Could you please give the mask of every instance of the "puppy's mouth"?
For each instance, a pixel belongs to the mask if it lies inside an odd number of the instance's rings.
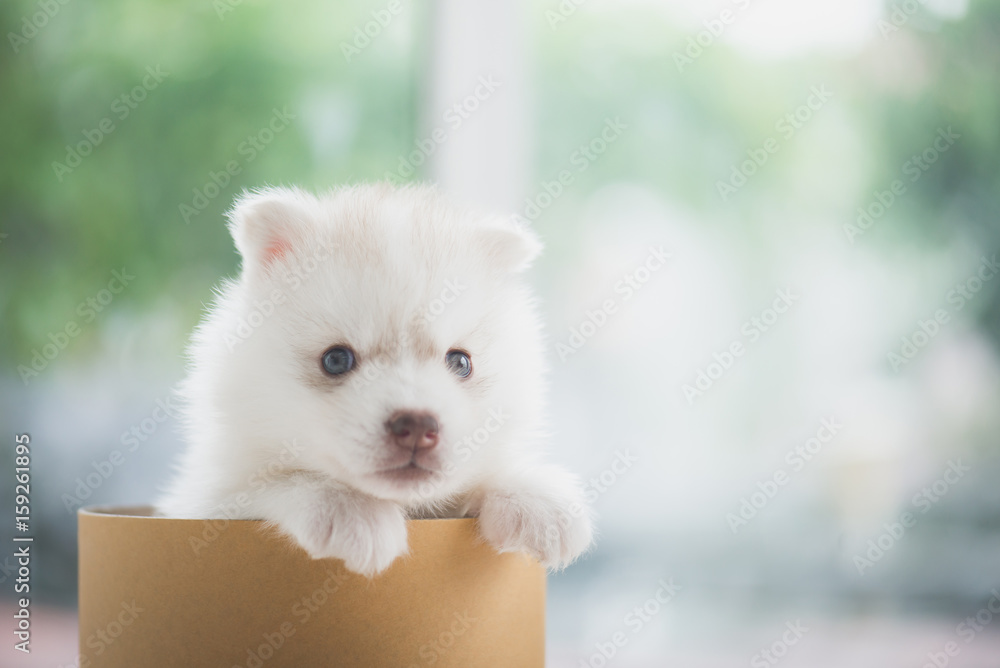
[[[384,469],[376,471],[376,475],[382,478],[398,482],[411,482],[424,480],[434,475],[436,471],[422,466],[412,459],[409,463],[402,466]]]

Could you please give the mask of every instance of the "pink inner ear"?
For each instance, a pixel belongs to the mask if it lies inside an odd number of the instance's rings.
[[[291,251],[291,246],[287,241],[280,239],[274,239],[264,250],[262,257],[262,263],[267,266],[283,258],[287,252]]]

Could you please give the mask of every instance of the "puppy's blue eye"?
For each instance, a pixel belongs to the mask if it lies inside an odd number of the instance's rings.
[[[466,378],[470,376],[472,372],[472,366],[471,359],[467,353],[459,350],[451,350],[446,355],[446,362],[450,370],[458,376],[462,378]]]
[[[338,375],[343,374],[351,370],[355,363],[355,357],[353,351],[346,347],[339,346],[328,349],[322,356],[322,365],[324,370],[331,375]]]

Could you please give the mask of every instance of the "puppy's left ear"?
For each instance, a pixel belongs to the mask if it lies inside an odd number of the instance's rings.
[[[492,217],[487,220],[485,227],[481,232],[489,263],[505,272],[524,272],[540,254],[543,248],[543,244],[535,233],[524,223],[514,218]]]
[[[278,187],[270,187],[241,194],[228,214],[229,222],[228,227],[243,261],[243,270],[251,272],[266,270],[292,252],[304,246],[315,215],[317,200],[310,194],[298,189]]]

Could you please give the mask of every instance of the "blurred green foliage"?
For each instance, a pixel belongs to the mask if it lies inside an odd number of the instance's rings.
[[[234,269],[236,258],[221,220],[223,213],[239,190],[267,183],[295,183],[320,190],[336,183],[381,178],[413,144],[428,30],[419,6],[411,5],[349,63],[340,46],[385,3],[243,2],[51,2],[59,10],[25,43],[10,42],[45,2],[18,0],[0,6],[7,44],[0,51],[0,121],[2,128],[0,255],[0,355],[10,371],[76,315],[77,305],[106,286],[112,270],[125,266],[137,277],[114,307],[140,309],[166,294],[185,306],[192,322],[218,276]],[[689,36],[651,9],[637,4],[616,12],[579,13],[552,31],[538,2],[531,12],[535,51],[537,179],[547,179],[564,167],[574,148],[599,132],[606,118],[620,116],[631,125],[619,144],[574,183],[574,191],[551,210],[571,210],[590,189],[613,180],[637,181],[705,214],[705,224],[738,229],[749,241],[778,202],[832,213],[831,226],[849,222],[874,191],[885,188],[911,155],[924,149],[939,127],[953,126],[963,137],[887,217],[869,243],[885,252],[906,245],[931,246],[961,233],[982,249],[1000,249],[1000,3],[978,1],[959,22],[939,21],[925,11],[895,34],[874,37],[862,52],[842,59],[811,55],[772,62],[756,61],[719,42],[681,74],[672,57]],[[827,83],[851,114],[847,121],[864,145],[865,166],[829,158],[825,173],[848,178],[858,170],[866,175],[862,198],[823,200],[823,188],[796,188],[802,157],[789,149],[732,200],[721,204],[715,184],[746,151],[774,132],[773,124],[818,83]],[[245,147],[269,125],[274,109],[287,109],[296,119],[260,150]],[[59,174],[52,164],[67,162],[67,147],[87,141],[87,132],[101,140],[72,172]],[[119,99],[141,84],[150,66],[169,74],[133,108]],[[1000,337],[1000,291],[993,291],[980,316],[994,337]],[[186,222],[180,206],[198,203],[196,191],[213,194],[213,172],[222,184],[204,208]],[[104,118],[112,120],[114,131],[93,135]],[[232,160],[240,169],[230,180],[222,175]]]
[[[0,121],[3,131],[0,189],[3,240],[0,244],[0,349],[11,370],[70,320],[82,321],[76,306],[105,287],[113,270],[124,266],[137,277],[113,307],[138,309],[165,293],[188,306],[192,320],[221,273],[231,271],[237,260],[221,218],[238,191],[268,183],[294,183],[322,189],[343,181],[379,178],[412,138],[415,112],[415,79],[422,66],[414,56],[414,11],[405,11],[368,47],[347,62],[339,44],[351,41],[353,29],[369,20],[372,7],[340,3],[114,2],[50,4],[59,10],[35,33],[23,23],[42,10],[37,2],[21,1],[0,4],[6,44],[0,50]],[[222,186],[203,210],[186,222],[180,207],[196,201],[195,189],[214,195],[212,172]],[[274,109],[287,110],[295,119],[264,146]],[[53,163],[73,164],[66,146],[86,152],[88,143],[94,148],[68,174]],[[148,78],[147,66],[168,73],[152,90],[132,92]],[[240,171],[226,184],[226,167],[233,160]],[[32,35],[26,44],[8,34]],[[86,327],[75,347],[93,334]]]
[[[958,237],[987,256],[1000,251],[1000,1],[971,0],[965,16],[955,20],[942,19],[923,6],[896,31],[873,22],[863,49],[843,56],[815,49],[782,59],[754,58],[718,39],[679,72],[674,58],[694,35],[666,22],[661,11],[638,4],[622,12],[577,13],[553,31],[540,14],[534,27],[541,43],[538,78],[539,178],[551,178],[565,163],[572,149],[599,130],[605,117],[619,116],[631,126],[617,145],[577,179],[573,192],[582,197],[610,181],[637,182],[694,211],[702,225],[719,227],[728,239],[747,244],[765,244],[777,225],[786,230],[821,218],[843,238],[841,227],[857,220],[858,211],[900,176],[905,163],[931,145],[938,129],[952,127],[962,138],[922,175],[857,244],[887,255],[930,253]],[[716,184],[767,137],[777,137],[774,123],[803,102],[811,87],[822,84],[833,90],[837,117],[809,123],[800,133],[846,129],[825,144],[788,141],[737,194],[721,202]],[[1000,346],[1000,290],[991,285],[975,303],[981,325]],[[579,201],[570,195],[552,206],[553,219],[579,220]],[[846,152],[842,136],[861,146],[860,151]],[[761,251],[757,271],[767,271],[768,254]],[[895,4],[886,1],[881,20],[888,20]],[[719,14],[706,7],[702,16]],[[776,211],[786,219],[775,223]]]

